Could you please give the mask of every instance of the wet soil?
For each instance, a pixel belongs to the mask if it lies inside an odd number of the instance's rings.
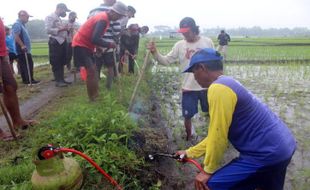
[[[208,115],[201,112],[194,117],[193,122],[197,136],[195,140],[189,142],[185,141],[185,132],[181,110],[180,99],[180,71],[175,67],[169,67],[164,69],[159,67],[154,69],[149,85],[152,90],[152,95],[146,104],[138,99],[135,103],[131,116],[137,119],[140,127],[141,131],[134,136],[135,143],[129,145],[146,158],[146,163],[150,165],[144,172],[149,179],[145,179],[145,184],[158,184],[159,189],[168,190],[180,189],[185,190],[192,190],[194,187],[193,182],[194,178],[198,171],[194,166],[188,163],[180,163],[173,159],[164,157],[158,157],[154,160],[147,159],[149,154],[160,153],[167,153],[171,154],[178,150],[184,150],[198,142],[207,135],[207,131]],[[285,186],[285,190],[295,190],[304,189],[310,185],[310,175],[306,173],[310,167],[310,143],[308,138],[310,134],[309,128],[310,122],[308,114],[310,110],[309,106],[310,101],[309,90],[309,75],[310,67],[306,67],[299,69],[297,73],[291,73],[283,76],[278,74],[293,69],[280,67],[275,70],[267,69],[265,72],[264,68],[253,66],[245,67],[240,65],[230,67],[227,73],[232,74],[247,87],[248,87],[257,95],[263,98],[266,103],[285,120],[293,131],[299,143],[299,146],[288,169]],[[54,82],[46,81],[34,87],[34,96],[20,104],[21,112],[24,118],[31,118],[35,116],[41,108],[57,97],[61,96],[64,91],[64,88],[55,88]],[[222,163],[226,163],[239,154],[230,146]],[[0,118],[0,127],[6,130],[6,122],[2,115]],[[67,80],[72,81],[74,76],[70,75]],[[266,76],[276,76],[273,80]],[[261,81],[254,80],[259,77]],[[202,162],[202,158],[196,161]]]
[[[227,74],[232,75],[243,83],[248,88],[261,99],[286,122],[288,126],[293,132],[298,142],[298,147],[288,168],[285,184],[285,190],[294,190],[307,189],[310,184],[310,164],[309,160],[310,152],[309,132],[310,122],[308,114],[310,110],[309,105],[310,100],[309,91],[309,75],[310,67],[305,65],[297,66],[268,66],[268,68],[263,68],[266,66],[230,65],[226,68]],[[189,142],[185,141],[185,133],[181,111],[180,98],[180,73],[176,67],[158,67],[153,69],[153,76],[150,85],[153,90],[153,97],[150,99],[152,106],[150,113],[150,127],[153,131],[149,131],[150,135],[146,139],[150,145],[149,149],[154,152],[173,153],[178,150],[183,150],[195,144],[206,136],[208,119],[208,115],[204,113],[200,112],[193,118],[193,124],[195,128],[197,136],[196,140]],[[151,170],[160,182],[161,188],[166,190],[173,189],[194,189],[193,180],[198,171],[193,165],[180,163],[170,158],[163,158],[161,157],[153,162],[153,170]],[[233,147],[229,147],[222,161],[223,165],[239,155]],[[197,160],[202,164],[202,159]],[[149,148],[144,147],[146,151]],[[260,81],[256,80],[260,77]]]

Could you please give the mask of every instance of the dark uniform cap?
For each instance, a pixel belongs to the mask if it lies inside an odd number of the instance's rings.
[[[57,9],[60,8],[67,12],[70,12],[71,10],[67,8],[66,4],[63,3],[59,3],[59,5],[58,3],[56,7]]]
[[[118,1],[112,6],[111,10],[112,10],[120,15],[125,16],[127,16],[127,12],[128,10],[127,6],[123,3],[119,1]]]
[[[69,17],[72,17],[77,18],[77,13],[73,11],[69,13]]]
[[[135,8],[129,5],[127,8],[128,8],[128,12],[132,12],[133,14],[133,18],[134,16],[134,15],[136,12]]]

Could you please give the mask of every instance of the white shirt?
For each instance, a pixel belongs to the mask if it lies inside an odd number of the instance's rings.
[[[166,55],[162,55],[157,51],[154,56],[160,64],[166,65],[179,62],[181,71],[183,71],[188,65],[190,61],[191,56],[196,52],[201,49],[206,48],[213,48],[214,50],[214,44],[210,38],[203,37],[199,36],[201,37],[195,42],[188,42],[185,40],[181,40],[176,43],[170,52]],[[194,77],[193,73],[182,73],[183,78],[182,87],[183,90],[192,91],[197,91],[204,90],[197,82],[194,78]]]

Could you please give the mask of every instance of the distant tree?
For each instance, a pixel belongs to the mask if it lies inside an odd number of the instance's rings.
[[[28,30],[30,37],[33,40],[47,40],[48,38],[48,36],[45,29],[45,24],[44,20],[32,20],[28,22],[26,26]]]
[[[171,27],[170,26],[160,25],[156,25],[158,26],[154,26],[155,30],[157,30],[159,32],[171,31]]]

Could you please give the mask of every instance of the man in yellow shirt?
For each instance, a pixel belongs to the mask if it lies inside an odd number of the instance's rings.
[[[210,121],[208,131],[208,136],[196,145],[184,151],[178,151],[176,155],[184,155],[191,158],[196,158],[204,155],[204,172],[199,173],[196,177],[195,186],[197,190],[203,190],[207,189],[216,190],[253,190],[257,188],[265,190],[282,190],[284,185],[286,169],[296,148],[295,138],[284,122],[264,104],[258,99],[239,82],[231,77],[223,75],[223,70],[222,57],[217,51],[207,48],[199,51],[192,56],[189,66],[183,72],[193,72],[195,80],[204,88],[208,88],[208,98]],[[228,140],[240,154],[239,157],[233,160],[222,168],[218,168],[228,144]]]

